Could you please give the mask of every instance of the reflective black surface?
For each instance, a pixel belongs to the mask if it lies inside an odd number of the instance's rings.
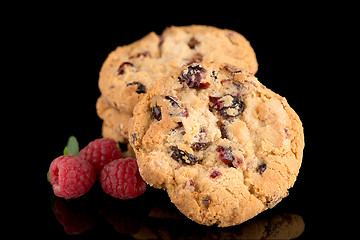
[[[16,120],[20,120],[11,130],[16,139],[11,145],[19,146],[14,151],[21,162],[10,159],[3,159],[12,166],[2,169],[12,176],[3,183],[12,189],[3,191],[1,197],[17,204],[4,206],[12,211],[5,229],[15,235],[26,235],[48,239],[232,239],[297,237],[301,239],[339,237],[348,237],[353,222],[347,215],[354,216],[356,207],[355,192],[345,190],[345,186],[356,181],[349,179],[357,175],[356,157],[344,157],[345,153],[355,151],[339,144],[351,141],[337,135],[338,131],[354,134],[350,124],[340,124],[341,119],[352,118],[344,106],[351,104],[340,97],[341,89],[344,84],[351,87],[349,79],[334,77],[334,72],[342,73],[350,70],[331,67],[326,61],[340,63],[334,54],[341,51],[338,46],[345,46],[333,40],[336,36],[347,31],[335,31],[337,21],[330,22],[335,15],[323,16],[325,9],[315,9],[311,6],[285,8],[279,5],[276,11],[271,10],[258,12],[256,8],[238,10],[223,17],[216,15],[215,8],[205,14],[211,16],[208,21],[195,15],[184,18],[184,12],[177,14],[177,21],[165,20],[162,14],[154,15],[162,21],[156,23],[150,21],[154,16],[146,17],[136,10],[118,9],[116,14],[98,10],[90,14],[84,9],[69,13],[68,9],[55,14],[41,11],[34,22],[35,12],[21,22],[22,28],[17,29],[21,43],[15,49],[22,50],[11,63],[16,65],[17,71],[13,71],[10,80],[20,79],[10,91],[17,93],[4,103],[15,101],[20,94],[21,101],[12,107],[18,114]],[[257,76],[264,85],[287,99],[290,105],[298,114],[303,123],[305,134],[305,145],[303,163],[297,180],[286,198],[275,207],[238,226],[227,228],[206,227],[198,225],[183,217],[170,202],[165,192],[150,189],[140,198],[127,201],[113,199],[102,192],[98,184],[81,198],[68,201],[54,197],[50,184],[46,180],[46,174],[52,160],[61,154],[69,136],[74,134],[82,147],[101,135],[101,120],[97,117],[95,103],[100,94],[98,87],[98,73],[108,54],[118,46],[131,43],[152,31],[160,34],[166,26],[195,24],[195,23],[227,28],[240,32],[249,40],[256,53],[259,65]],[[14,116],[7,113],[6,117],[15,120]],[[140,23],[139,18],[147,20]],[[15,89],[24,91],[19,94]],[[124,14],[131,11],[131,16]]]
[[[144,195],[132,200],[122,200],[111,198],[102,192],[99,185],[96,185],[94,189],[86,195],[77,199],[67,200],[55,196],[50,193],[49,200],[49,207],[52,211],[57,236],[68,236],[75,235],[83,237],[93,236],[99,234],[103,237],[111,236],[123,239],[293,239],[301,236],[306,228],[306,225],[302,216],[296,213],[277,211],[273,211],[265,212],[246,222],[238,226],[222,228],[202,226],[195,223],[188,219],[178,211],[174,205],[170,203],[168,196],[165,191],[153,189],[149,187]]]

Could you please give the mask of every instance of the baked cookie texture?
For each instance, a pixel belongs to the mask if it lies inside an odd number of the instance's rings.
[[[215,60],[221,62],[243,67],[253,73],[257,72],[258,66],[255,53],[250,44],[243,36],[235,31],[208,26],[196,25],[180,27],[173,26],[164,30],[160,36],[153,32],[150,33],[141,39],[131,44],[119,47],[108,56],[103,65],[100,72],[99,85],[104,101],[100,100],[99,105],[107,104],[112,107],[114,111],[120,111],[120,115],[131,115],[136,104],[141,100],[145,93],[151,90],[156,83],[157,79],[171,74],[180,67],[184,65],[198,62]],[[99,115],[111,128],[113,125],[112,120],[108,120],[109,114],[100,114]],[[126,129],[122,128],[120,129],[114,128],[127,139]],[[121,124],[127,124],[124,120]]]
[[[126,149],[121,149],[124,157],[131,157],[136,158],[135,152],[133,150],[131,146],[127,141],[127,139],[125,139],[116,131],[107,125],[105,124],[107,123],[103,122],[102,131],[102,136],[105,138],[111,138],[118,142],[123,143],[121,144],[126,144]]]
[[[301,166],[304,141],[302,124],[298,116],[284,98],[268,89],[243,67],[237,67],[226,63],[202,62],[185,65],[169,76],[160,78],[154,87],[145,94],[135,108],[129,127],[129,141],[135,151],[141,176],[151,186],[167,190],[170,199],[185,216],[200,224],[224,227],[240,224],[267,209],[273,207],[288,195],[288,189],[293,186]]]
[[[132,114],[133,113],[120,111],[109,105],[106,101],[105,97],[103,95],[98,98],[96,105],[96,108],[98,116],[103,120],[106,126],[110,128],[119,135],[115,138],[117,138],[119,142],[123,143],[127,141],[128,137],[128,128],[129,122],[132,116]]]

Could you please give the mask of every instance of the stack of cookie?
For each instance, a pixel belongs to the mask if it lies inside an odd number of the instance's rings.
[[[207,225],[230,226],[239,224],[253,217],[264,210],[274,207],[282,198],[287,196],[289,188],[293,186],[301,164],[304,145],[303,129],[300,119],[284,98],[273,92],[260,83],[254,75],[258,68],[255,54],[248,41],[237,32],[206,26],[169,27],[159,36],[153,32],[129,45],[119,47],[107,57],[100,72],[99,87],[102,94],[97,103],[98,116],[103,120],[103,136],[113,138],[120,142],[130,144],[136,155],[141,175],[148,184],[154,187],[167,190],[171,200],[182,213],[197,223]]]

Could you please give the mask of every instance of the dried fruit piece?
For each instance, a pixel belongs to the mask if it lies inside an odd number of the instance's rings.
[[[176,97],[169,96],[165,96],[165,99],[169,100],[172,106],[175,107],[180,107],[180,105],[175,101],[178,100]]]
[[[126,86],[137,85],[137,90],[135,91],[139,94],[147,92],[145,91],[145,87],[142,83],[138,82],[134,81],[136,82],[133,82],[126,84]]]
[[[170,151],[174,152],[171,154],[171,158],[175,159],[173,160],[181,161],[186,164],[191,165],[195,165],[198,161],[197,157],[185,151],[180,149],[176,146],[171,146],[170,149]]]
[[[232,80],[233,79],[223,79],[225,80],[221,80],[221,83],[222,85],[230,83]]]
[[[235,117],[241,114],[244,110],[245,105],[243,101],[238,97],[228,94],[221,97],[215,97],[209,96],[209,99],[212,104],[210,107],[211,109],[215,109],[221,116],[226,117]]]
[[[193,180],[191,179],[187,181],[186,180],[183,186],[183,189],[187,188],[193,190],[195,190],[195,185]]]
[[[233,157],[235,158],[233,162],[232,161],[232,165],[236,168],[239,168],[243,163],[243,156],[239,157],[237,156]]]
[[[185,107],[181,113],[182,118],[183,117],[186,117],[186,119],[189,115],[188,109]]]
[[[202,142],[204,143],[198,142],[196,142],[192,144],[191,147],[193,151],[202,151],[207,149],[211,144],[210,142]]]
[[[220,153],[219,157],[222,161],[224,163],[230,167],[232,167],[233,166],[232,162],[234,161],[234,155],[233,157],[232,152],[229,148],[221,146],[218,146],[216,150]]]
[[[213,103],[212,109],[213,108],[218,109],[222,109],[224,107],[224,103],[222,99],[221,101],[221,97],[215,97],[209,96],[209,99],[211,103]]]
[[[159,121],[162,119],[161,108],[160,106],[156,106],[152,108],[152,113],[155,119]]]
[[[194,37],[193,37],[189,40],[188,45],[191,49],[194,49],[196,45],[198,45],[200,42]]]
[[[119,66],[118,71],[118,75],[121,75],[125,73],[125,69],[126,67],[130,67],[134,68],[134,65],[132,63],[128,62],[124,62]]]
[[[242,70],[239,68],[235,66],[230,65],[227,65],[223,67],[230,72],[235,73],[233,74],[242,73]]]
[[[222,121],[218,121],[216,122],[218,127],[219,127],[221,134],[221,138],[225,139],[229,139],[229,136],[225,128],[225,126]]]
[[[221,172],[215,169],[210,175],[211,178],[216,178],[222,175]]]
[[[181,135],[185,135],[186,133],[185,129],[182,122],[178,122],[178,126],[173,129],[172,131],[176,131],[180,133]]]
[[[205,83],[201,83],[201,79],[205,78],[205,76],[206,70],[202,67],[199,65],[197,65],[193,64],[186,69],[182,71],[181,75],[178,78],[182,84],[183,83],[185,82],[189,88],[196,88],[205,89],[209,87],[210,85],[211,84],[207,82]]]
[[[175,97],[167,96],[165,96],[165,99],[169,100],[172,106],[176,108],[180,108],[180,106],[177,102],[176,100],[179,100]],[[184,117],[188,117],[189,115],[187,108],[185,107],[184,109],[183,107],[181,111],[174,114],[172,115]]]
[[[262,164],[258,166],[257,171],[258,173],[259,171],[260,175],[262,175],[266,169],[267,168],[267,164]]]

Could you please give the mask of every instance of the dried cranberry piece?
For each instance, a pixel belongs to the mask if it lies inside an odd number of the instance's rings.
[[[187,188],[193,190],[195,190],[195,184],[193,180],[191,179],[187,181],[186,180],[182,188],[184,189]]]
[[[189,40],[188,44],[189,48],[194,49],[196,45],[198,45],[200,42],[194,37],[193,37]]]
[[[209,87],[210,85],[211,84],[207,82],[205,83],[201,83],[201,79],[205,78],[205,76],[206,70],[202,67],[199,65],[191,65],[186,69],[182,71],[181,76],[178,77],[178,78],[182,84],[183,83],[185,82],[189,88],[196,88],[205,89]]]
[[[130,56],[130,60],[132,58],[137,58],[142,56],[145,57],[151,57],[151,53],[148,51],[142,51],[144,52],[140,52],[132,56]]]
[[[210,95],[209,99],[212,104],[211,109],[213,109],[217,110],[220,115],[226,118],[229,117],[235,117],[241,114],[244,110],[245,105],[244,103],[239,97],[230,95],[231,94],[227,94],[222,97],[211,97]]]
[[[233,80],[231,79],[223,79],[225,80],[221,80],[220,83],[223,85],[231,82]]]
[[[232,152],[229,148],[221,146],[218,146],[216,150],[221,154],[219,156],[222,161],[230,167],[234,166],[232,164],[232,163],[234,160],[234,155],[233,157]]]
[[[218,127],[219,127],[221,134],[221,138],[225,139],[229,139],[229,136],[225,128],[225,126],[222,121],[218,121],[216,122]]]
[[[180,105],[175,101],[179,99],[175,98],[177,97],[165,96],[165,99],[169,100],[172,106],[176,108],[180,108]],[[180,113],[174,115],[184,117],[188,117],[189,115],[188,109],[186,107],[182,109]]]
[[[134,65],[132,63],[128,62],[124,62],[119,66],[118,71],[118,75],[121,75],[125,73],[125,70],[126,66],[134,67]]]
[[[213,107],[213,108],[218,109],[222,109],[224,107],[224,103],[222,99],[221,101],[221,97],[213,97],[209,96],[209,100],[214,104]]]
[[[260,175],[262,175],[266,169],[267,168],[267,164],[262,164],[258,166],[257,171],[258,173],[259,171]]]
[[[171,154],[171,158],[175,159],[173,160],[181,161],[186,164],[190,165],[194,165],[199,161],[196,156],[192,155],[185,151],[180,149],[176,146],[172,146],[171,145],[170,150],[174,152]]]
[[[182,118],[183,117],[186,117],[186,119],[189,115],[188,109],[185,107],[181,113]]]
[[[126,86],[137,85],[137,90],[135,91],[139,94],[147,92],[145,90],[145,86],[139,82],[132,82],[127,84],[126,85]]]
[[[222,175],[221,172],[215,169],[210,175],[211,178],[215,178]]]
[[[196,142],[192,144],[191,147],[193,151],[202,151],[207,149],[211,144],[210,142],[206,142],[202,143],[200,142]]]
[[[243,163],[243,156],[239,157],[237,156],[233,157],[235,158],[233,162],[232,161],[232,165],[236,168],[239,168]]]
[[[178,122],[178,126],[173,129],[172,131],[177,131],[181,133],[181,135],[185,135],[186,133],[185,129],[182,122]]]
[[[230,65],[226,65],[224,68],[229,71],[236,74],[238,73],[242,73],[242,70],[240,68]]]
[[[152,113],[155,119],[157,119],[159,121],[162,119],[161,108],[160,106],[156,106],[152,108]]]
[[[174,107],[180,107],[180,105],[175,101],[178,100],[176,97],[169,96],[165,96],[165,99],[170,101],[171,105]]]

